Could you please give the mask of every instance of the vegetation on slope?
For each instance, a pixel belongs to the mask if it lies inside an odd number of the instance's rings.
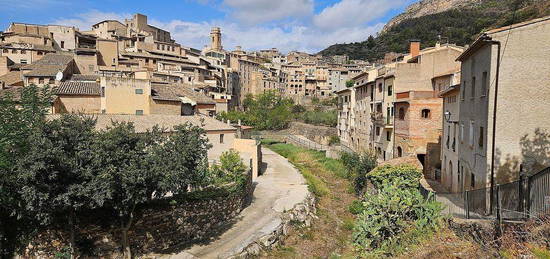
[[[346,44],[336,44],[320,52],[323,56],[342,55],[348,55],[352,59],[363,59],[373,62],[382,58],[387,52],[407,53],[409,49],[408,41],[412,39],[421,40],[424,46],[433,46],[441,35],[443,41],[463,46],[469,44],[482,32],[488,29],[500,27],[544,16],[550,15],[550,0],[485,0],[479,5],[475,5],[469,8],[455,9],[436,14],[406,20],[375,38],[370,36],[366,41]]]
[[[295,105],[293,100],[273,91],[269,91],[255,96],[251,95],[247,96],[244,102],[244,111],[231,111],[218,114],[217,119],[219,120],[236,122],[240,120],[245,125],[252,126],[257,130],[280,130],[288,128],[291,121],[301,121],[309,124],[334,127],[337,125],[337,114],[336,110],[322,110],[319,106],[334,106],[334,99],[329,99],[321,101],[317,100],[316,103],[319,107],[312,110],[307,110],[303,105]]]

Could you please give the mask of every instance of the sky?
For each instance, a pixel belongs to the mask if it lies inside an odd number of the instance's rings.
[[[230,50],[240,45],[247,50],[257,50],[275,47],[284,52],[295,50],[315,53],[335,43],[346,43],[362,41],[380,31],[386,22],[417,0],[94,0],[0,0],[0,31],[6,29],[12,21],[39,24],[53,24],[74,26],[83,31],[90,30],[92,24],[108,19],[114,19],[122,21],[137,12],[148,16],[149,24],[170,31],[176,41],[185,46],[201,49],[209,43],[209,35],[211,27],[216,26],[221,27],[224,48]]]

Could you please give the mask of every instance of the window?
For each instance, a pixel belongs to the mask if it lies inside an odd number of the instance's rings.
[[[381,92],[383,91],[382,83],[379,83],[378,86],[378,91]]]
[[[17,52],[16,48],[15,50],[14,48],[12,51],[13,54],[16,54]]]
[[[480,131],[479,135],[478,142],[479,147],[483,147],[484,145],[484,127],[480,127]]]
[[[461,87],[461,91],[462,89],[461,94],[461,100],[464,101],[465,97],[465,91],[466,85],[466,81],[464,81],[462,86]]]
[[[10,51],[7,49],[3,49],[3,53],[8,53]]]
[[[483,72],[481,86],[481,97],[483,97],[487,95],[488,83],[488,74],[487,72]]]
[[[470,121],[469,136],[469,145],[472,146],[474,145],[474,121]]]
[[[64,49],[65,47],[65,43],[66,42],[62,41],[60,43],[61,48]]]
[[[421,112],[421,114],[422,118],[429,119],[431,115],[431,111],[428,109],[423,109]]]
[[[22,64],[28,64],[27,60],[25,59],[21,59],[20,62]]]
[[[26,50],[21,50],[21,54],[26,54]]]
[[[391,141],[391,132],[389,131],[385,132],[387,133],[386,139],[388,140],[386,141]]]
[[[398,147],[397,149],[397,153],[398,157],[402,157],[403,156],[403,152],[401,147]]]
[[[392,96],[393,92],[393,88],[390,84],[390,86],[388,86],[388,96]]]
[[[143,89],[135,89],[135,94],[142,95],[143,93]]]
[[[376,127],[376,136],[380,136],[380,127]]]
[[[39,78],[39,84],[44,84],[44,78],[40,77],[42,78]]]
[[[144,114],[143,110],[136,110],[136,115],[143,115]]]
[[[100,92],[101,97],[105,97],[105,87],[101,87],[101,94]]]
[[[476,80],[476,78],[474,77],[472,77],[471,90],[471,98],[474,98],[475,96]]]
[[[220,144],[223,144],[224,142],[224,134],[220,134]]]
[[[472,172],[471,175],[470,186],[472,189],[475,188],[475,176]]]
[[[405,110],[404,108],[400,108],[399,111],[399,118],[400,120],[404,120],[405,118]]]
[[[464,125],[463,122],[460,126],[460,139],[462,143],[464,140]]]
[[[43,52],[39,51],[38,50],[37,55],[41,56],[39,55],[43,55]]]

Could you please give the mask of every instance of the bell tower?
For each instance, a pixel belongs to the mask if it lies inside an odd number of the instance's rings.
[[[223,48],[221,40],[222,40],[221,29],[218,27],[213,27],[210,34],[211,38],[211,49],[219,51],[221,51]]]

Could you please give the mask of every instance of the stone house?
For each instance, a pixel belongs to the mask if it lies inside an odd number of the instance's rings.
[[[460,84],[456,84],[448,87],[442,90],[439,94],[443,101],[443,110],[441,147],[441,166],[440,175],[435,175],[435,180],[439,181],[449,190],[455,192],[459,192],[463,191],[463,175],[459,174],[458,144],[459,138],[459,102]]]
[[[548,132],[550,128],[550,122],[545,119],[550,108],[550,90],[547,86],[550,81],[550,28],[550,17],[545,17],[489,31],[480,36],[457,60],[461,62],[462,81],[459,98],[459,121],[460,135],[458,147],[459,161],[459,174],[462,175],[464,189],[472,189],[488,187],[517,180],[521,173],[531,174],[549,166],[550,162],[548,152]]]

